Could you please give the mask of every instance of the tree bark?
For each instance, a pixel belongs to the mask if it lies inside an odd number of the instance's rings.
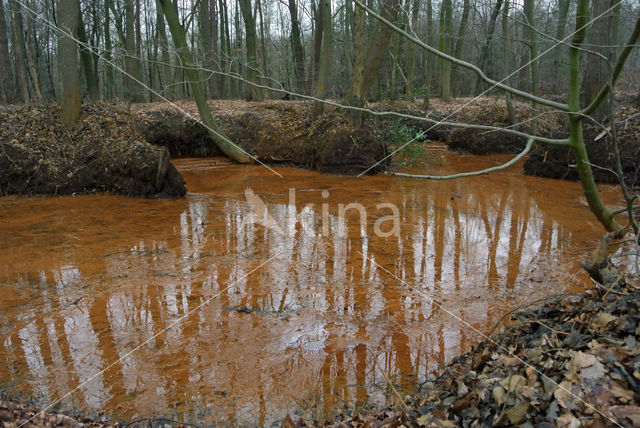
[[[497,1],[492,10],[486,35],[481,48],[479,63],[480,68],[489,75],[491,75],[492,62],[490,59],[490,51],[495,31],[496,23],[502,6],[503,0],[497,0]],[[475,94],[483,90],[482,81],[478,75],[473,93]]]
[[[60,121],[71,128],[79,119],[81,114],[81,90],[78,59],[78,54],[76,42],[73,38],[77,33],[78,19],[80,11],[79,0],[59,0],[58,9],[58,21],[60,28],[67,34],[60,34],[58,37],[58,50],[60,77],[61,86],[60,93]]]
[[[405,89],[405,94],[409,99],[413,99],[414,93],[414,87],[413,83],[415,76],[415,63],[417,47],[414,43],[410,43],[409,48],[407,64],[407,81]],[[418,26],[418,17],[421,0],[413,0],[411,11],[411,29],[415,32]]]
[[[304,92],[305,84],[305,75],[304,52],[302,44],[302,40],[300,26],[298,17],[297,0],[288,0],[288,4],[291,21],[291,41],[295,68],[296,86],[297,91]]]
[[[562,65],[561,58],[566,57],[566,50],[565,46],[561,45],[555,48],[555,54],[553,62],[554,66],[552,84],[552,93],[559,93],[560,91],[561,70],[565,69]],[[558,21],[556,29],[555,38],[559,41],[564,39],[565,35],[568,11],[571,1],[569,0],[558,0]]]
[[[87,85],[87,94],[90,101],[95,103],[99,98],[98,77],[94,69],[92,56],[88,48],[80,45],[80,52],[81,66],[84,73],[86,85]],[[78,9],[78,17],[77,30],[78,40],[83,44],[88,45],[88,41],[80,9]]]
[[[316,90],[315,94],[317,98],[324,100],[327,92],[331,67],[333,46],[333,31],[331,15],[331,0],[321,0],[319,13],[322,17],[322,44],[320,53],[318,75]],[[313,115],[320,115],[324,110],[324,103],[316,101],[313,107]]]
[[[503,72],[505,83],[509,84],[509,79],[506,77],[510,74],[511,60],[511,50],[512,52],[509,30],[509,10],[510,6],[508,0],[506,0],[503,7],[502,16],[502,32],[504,43],[503,55],[504,55],[502,63],[503,67]],[[511,95],[508,91],[505,91],[505,100],[510,124],[516,123],[516,118]]]
[[[171,0],[158,0],[170,30],[179,56],[184,67],[184,71],[187,76],[192,93],[196,103],[201,120],[207,128],[212,139],[224,153],[232,159],[240,163],[253,163],[253,159],[232,142],[224,133],[214,119],[208,106],[203,84],[199,79],[198,74],[194,67],[194,61],[186,41],[185,31],[179,20],[177,9]]]
[[[259,81],[257,75],[258,66],[257,57],[257,43],[256,24],[255,17],[251,9],[251,0],[239,0],[240,7],[244,22],[246,35],[245,39],[247,55],[247,64],[246,68],[247,74],[247,79],[251,82],[259,84]],[[250,94],[250,99],[255,100],[262,100],[263,98],[261,89],[251,85],[249,90]]]
[[[140,85],[137,81],[141,81],[140,63],[137,58],[136,35],[136,22],[134,5],[133,0],[125,0],[125,38],[124,42],[125,48],[125,69],[128,74],[125,78],[125,96],[129,102],[142,102],[143,98]]]
[[[592,0],[592,17],[600,16],[617,3],[618,5],[603,16],[595,21],[592,25],[587,39],[590,45],[589,49],[594,51],[606,57],[607,60],[589,53],[583,71],[581,93],[582,105],[588,105],[596,96],[609,79],[610,73],[609,67],[607,63],[612,61],[615,50],[609,47],[617,43],[617,32],[613,25],[619,12],[619,2],[615,0]],[[596,121],[603,122],[607,117],[607,113],[604,103],[591,114]]]
[[[11,17],[11,24],[15,61],[16,79],[18,92],[24,103],[27,104],[30,102],[27,73],[25,46],[24,42],[23,25],[21,6],[16,0],[9,0],[9,4]]]
[[[461,19],[456,42],[453,54],[454,57],[459,58],[461,57],[464,44],[465,35],[467,27],[468,20],[470,12],[470,0],[464,0],[463,11]],[[451,80],[453,87],[452,93],[457,94],[460,92],[458,87],[457,76],[458,66],[454,63],[452,70],[452,75]]]
[[[378,22],[368,44],[366,50],[356,50],[356,65],[354,68],[354,75],[348,97],[347,102],[350,106],[360,107],[364,106],[365,99],[376,79],[383,57],[386,52],[391,35],[394,31],[383,23]],[[384,0],[381,4],[381,16],[391,22],[396,22],[399,10],[400,0]],[[357,127],[361,126],[363,117],[362,112],[356,111],[351,111],[348,116],[351,123]],[[358,70],[358,61],[362,61],[362,75]],[[356,15],[356,31],[358,31],[358,15]],[[357,4],[356,14],[362,8]],[[364,57],[359,59],[357,58],[364,53]],[[364,37],[364,35],[360,35],[356,37]]]
[[[452,0],[443,0],[441,5],[440,18],[440,34],[439,45],[440,51],[448,54],[452,54]],[[440,96],[443,101],[449,101],[451,98],[451,62],[443,58],[439,58],[439,70],[440,92]]]
[[[10,103],[15,101],[15,95],[14,86],[11,81],[11,75],[10,71],[12,66],[9,54],[7,30],[8,30],[5,15],[4,0],[0,0],[0,103]]]

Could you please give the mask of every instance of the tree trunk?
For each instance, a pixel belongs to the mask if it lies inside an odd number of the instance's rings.
[[[616,16],[619,12],[619,2],[615,0],[592,0],[592,17],[600,16],[617,3],[618,5],[605,15],[594,22],[587,38],[590,45],[589,49],[599,53],[607,58],[607,60],[589,53],[583,70],[581,94],[582,105],[587,105],[593,100],[600,90],[607,82],[610,76],[609,68],[607,62],[612,60],[615,50],[609,47],[617,43],[617,37],[612,24],[616,21]],[[607,118],[605,102],[600,107],[591,114],[595,120],[602,122]]]
[[[464,0],[463,11],[461,19],[456,42],[455,47],[453,54],[454,57],[459,58],[461,57],[462,53],[467,25],[470,12],[470,0]],[[452,75],[451,80],[453,87],[453,94],[459,94],[457,78],[458,65],[454,64],[452,70]]]
[[[79,0],[59,0],[58,9],[58,24],[63,32],[70,35],[62,34],[58,35],[58,54],[61,86],[60,93],[60,121],[69,127],[74,125],[79,120],[81,113],[81,90],[78,59],[78,54],[76,42],[73,38],[77,33],[78,27],[78,19],[80,11]]]
[[[257,44],[256,23],[255,18],[251,9],[251,0],[239,0],[240,7],[244,22],[246,35],[245,39],[247,55],[247,80],[256,84],[258,84],[259,80],[257,76],[258,65],[257,58]],[[262,100],[263,98],[261,89],[251,85],[250,88],[250,99],[255,100]]]
[[[433,54],[427,53],[425,56],[425,92],[423,106],[425,109],[429,109],[429,104],[432,82],[435,70],[435,58]],[[432,0],[427,0],[426,7],[427,35],[426,39],[430,46],[434,46],[433,17]]]
[[[564,45],[560,45],[555,48],[553,66],[552,92],[558,94],[560,91],[561,70],[565,67],[561,67],[561,58],[566,57],[566,49]],[[558,20],[555,37],[558,41],[563,40],[565,36],[567,17],[571,0],[558,0]]]
[[[354,75],[347,101],[349,105],[357,107],[364,107],[365,100],[372,86],[376,79],[383,57],[387,50],[389,40],[393,31],[388,27],[382,23],[378,22],[368,44],[366,50],[356,51],[356,65],[354,68]],[[381,4],[381,16],[391,22],[396,22],[399,10],[400,0],[384,0]],[[356,127],[361,126],[363,117],[362,112],[352,111],[348,117],[351,123]],[[358,60],[363,62],[361,78],[358,69]],[[356,15],[356,32],[358,24],[358,15]],[[364,58],[357,59],[364,51]],[[360,8],[361,9],[357,4],[356,14]],[[357,36],[364,38],[364,34]]]
[[[25,50],[28,69],[31,79],[33,90],[32,100],[36,102],[41,102],[43,97],[41,91],[40,79],[36,69],[36,58],[38,51],[36,36],[35,21],[33,16],[30,12],[27,16],[27,38],[25,41]]]
[[[105,50],[104,54],[105,60],[105,70],[104,93],[104,99],[111,99],[114,95],[114,79],[113,68],[110,63],[112,60],[111,54],[112,46],[110,31],[110,0],[105,0],[104,5],[104,36]]]
[[[321,0],[319,13],[322,17],[322,44],[320,53],[317,83],[315,97],[324,100],[327,92],[331,67],[333,46],[333,31],[331,15],[331,0]],[[324,110],[324,103],[316,101],[313,107],[313,115],[320,115]]]
[[[451,54],[452,44],[452,0],[443,0],[440,13],[440,29],[439,50],[447,54]],[[439,69],[440,91],[440,96],[443,101],[449,101],[451,98],[451,62],[442,58],[439,58]]]
[[[97,75],[94,70],[92,56],[88,48],[80,45],[80,52],[81,66],[84,73],[88,97],[91,102],[96,102],[99,98],[99,93]],[[81,43],[87,45],[88,41],[80,9],[78,11],[78,27],[77,31],[78,39]]]
[[[11,23],[12,31],[15,62],[16,77],[18,92],[25,104],[30,103],[26,62],[25,46],[24,42],[23,25],[21,6],[16,0],[9,0],[9,4],[11,17]]]
[[[504,44],[503,55],[504,55],[502,63],[503,65],[503,72],[506,84],[509,84],[509,79],[506,77],[510,74],[511,60],[511,54],[512,50],[509,29],[509,7],[510,9],[509,1],[507,0],[504,4],[502,15],[502,29]],[[505,91],[505,99],[508,115],[509,123],[512,124],[516,123],[516,119],[511,94],[507,91]]]
[[[125,0],[125,38],[124,42],[125,46],[125,69],[128,74],[125,78],[125,96],[129,102],[142,102],[143,100],[140,84],[137,81],[141,81],[140,64],[137,58],[136,37],[136,30],[135,32],[136,22],[135,13],[133,0]]]
[[[207,128],[212,139],[223,152],[232,159],[240,163],[253,163],[253,159],[251,158],[237,146],[232,143],[230,139],[226,136],[214,119],[208,106],[203,84],[199,79],[198,72],[195,70],[193,58],[187,45],[185,31],[179,20],[177,9],[171,0],[158,0],[172,35],[177,52],[181,60],[191,88],[192,93],[196,103],[201,120]]]
[[[407,64],[407,81],[405,89],[405,94],[409,99],[413,99],[414,93],[414,88],[413,83],[415,76],[415,63],[417,47],[414,43],[410,43],[409,48]],[[415,32],[417,31],[418,23],[418,17],[420,4],[420,0],[413,0],[411,11],[411,30]]]
[[[606,207],[599,194],[594,178],[584,142],[582,123],[584,117],[576,113],[580,112],[580,82],[581,54],[580,47],[584,41],[588,19],[589,0],[578,0],[576,15],[576,31],[569,49],[570,73],[568,104],[570,111],[574,114],[570,115],[570,142],[576,162],[576,169],[579,175],[584,194],[590,209],[603,226],[609,231],[620,230],[621,226],[617,223],[611,211]]]
[[[490,17],[487,33],[482,45],[480,54],[479,63],[480,69],[489,75],[491,75],[492,62],[490,59],[490,53],[492,42],[494,36],[496,24],[502,5],[503,0],[497,0],[496,4],[495,4]],[[482,81],[478,75],[474,90],[474,95],[482,91],[483,89]]]
[[[300,26],[298,17],[297,0],[288,0],[288,4],[291,20],[291,41],[292,45],[294,62],[295,66],[296,86],[296,91],[304,92],[305,84],[305,75],[304,52],[302,44],[302,40]]]
[[[11,80],[11,71],[12,66],[9,54],[7,30],[8,30],[5,15],[4,4],[4,0],[0,0],[0,103],[10,103],[15,101],[15,95],[14,86]]]

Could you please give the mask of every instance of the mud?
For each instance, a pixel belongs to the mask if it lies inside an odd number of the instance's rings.
[[[390,405],[394,399],[386,377],[404,394],[438,373],[442,365],[471,348],[512,307],[553,293],[581,289],[587,281],[576,262],[601,232],[582,200],[578,184],[522,176],[518,167],[472,181],[426,182],[379,175],[361,178],[280,167],[281,178],[263,167],[234,165],[223,159],[183,159],[175,161],[191,192],[184,199],[170,200],[131,199],[108,195],[35,199],[12,196],[0,198],[0,232],[5,250],[0,253],[0,386],[44,405],[61,398],[60,409],[129,422],[143,418],[164,418],[203,425],[267,425],[289,416],[317,420],[332,418],[336,413]],[[503,163],[504,157],[482,158],[447,154],[429,172],[446,173]],[[396,237],[375,234],[375,224],[391,213],[384,203],[397,206],[402,224]],[[356,209],[341,217],[339,205],[359,202],[366,210],[367,218],[362,224]],[[247,205],[247,188],[264,202],[267,212]],[[266,212],[281,229],[280,233],[264,220]],[[604,187],[605,199],[618,195]]]
[[[311,113],[311,103],[299,101],[275,101],[253,102],[225,100],[209,102],[214,118],[232,141],[257,158],[260,162],[306,168],[328,173],[357,174],[366,170],[373,164],[380,164],[367,172],[371,174],[384,170],[389,164],[388,160],[383,161],[387,153],[385,142],[378,139],[369,126],[354,130],[336,109],[328,107],[324,115],[315,118]],[[216,153],[215,145],[206,134],[206,129],[189,118],[184,112],[198,118],[194,103],[180,102],[178,106],[183,112],[178,111],[175,107],[160,103],[135,105],[134,109],[136,120],[142,133],[150,142],[168,147],[169,151],[177,156],[210,156]]]
[[[103,103],[84,105],[81,121],[70,129],[57,120],[58,108],[41,106],[23,107],[3,107],[0,111],[0,195],[13,194],[63,194],[107,192],[132,196],[155,197],[171,197],[182,196],[186,192],[182,178],[170,162],[168,150],[146,143],[140,134],[134,130],[130,114],[121,107]]]
[[[623,173],[628,186],[640,187],[640,146],[638,142],[640,138],[640,116],[637,109],[623,110],[617,121],[617,136]],[[574,167],[575,159],[570,149],[558,146],[538,145],[531,153],[524,166],[524,172],[530,175],[559,179],[578,180],[578,175]],[[595,165],[592,169],[594,177],[598,183],[619,183],[615,161],[614,149],[611,137],[602,133],[602,129],[586,125],[584,129],[584,138],[590,162]]]

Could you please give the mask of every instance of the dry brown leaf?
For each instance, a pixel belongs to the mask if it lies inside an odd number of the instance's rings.
[[[526,385],[526,378],[520,375],[512,375],[507,377],[500,381],[500,385],[508,392],[513,392],[517,391],[518,387],[522,385]]]

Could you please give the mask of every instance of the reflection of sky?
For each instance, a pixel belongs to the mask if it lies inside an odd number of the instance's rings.
[[[161,232],[134,239],[135,244],[106,251],[99,247],[97,269],[92,255],[79,252],[40,275],[37,283],[46,304],[13,316],[16,327],[1,337],[12,366],[22,365],[35,394],[52,400],[80,383],[80,405],[96,410],[107,405],[116,413],[135,408],[141,415],[162,411],[169,407],[183,409],[215,402],[215,417],[251,422],[276,420],[291,403],[314,403],[328,413],[336,405],[385,400],[384,370],[398,383],[410,384],[424,378],[439,365],[435,355],[446,361],[470,345],[477,335],[431,303],[431,298],[478,328],[494,324],[507,302],[516,302],[525,277],[544,259],[571,242],[571,234],[557,222],[550,221],[534,200],[522,200],[514,190],[482,194],[466,193],[458,197],[411,188],[396,195],[402,221],[400,235],[382,238],[373,235],[374,220],[390,213],[375,211],[376,200],[367,205],[367,222],[361,226],[355,209],[344,220],[335,215],[337,202],[331,201],[329,216],[323,216],[319,191],[313,207],[267,202],[268,213],[281,227],[282,233],[246,220],[252,213],[244,200],[195,195]],[[187,313],[191,315],[130,355],[130,351]],[[6,365],[0,369],[3,383],[16,376]],[[115,359],[121,359],[111,372],[99,373]],[[405,281],[407,286],[388,276],[377,264]],[[323,221],[329,221],[329,235],[322,238]],[[275,258],[255,273],[247,275],[270,257]],[[425,291],[430,300],[414,292],[411,286]],[[193,314],[195,309],[213,295],[212,301]],[[260,400],[272,401],[272,406],[257,405]],[[123,406],[118,394],[128,396]]]

